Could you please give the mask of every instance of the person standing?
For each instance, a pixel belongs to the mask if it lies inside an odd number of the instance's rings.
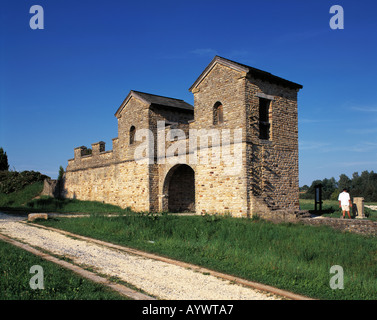
[[[345,215],[346,210],[349,218],[350,219],[351,219],[350,212],[350,207],[352,207],[352,203],[350,197],[350,196],[346,189],[344,188],[342,193],[340,193],[338,197],[339,205],[339,207],[342,209],[343,217],[342,217],[344,220],[345,216]]]

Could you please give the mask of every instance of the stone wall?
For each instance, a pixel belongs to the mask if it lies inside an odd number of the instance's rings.
[[[263,81],[258,79],[247,78],[246,84],[247,132],[247,139],[248,143],[247,154],[249,190],[251,205],[251,212],[267,218],[271,215],[282,214],[288,210],[299,210],[299,183],[298,160],[298,131],[297,108],[297,90]],[[260,99],[266,99],[270,101],[269,110],[270,134],[269,139],[261,139],[259,132],[259,107]]]
[[[149,177],[150,169],[148,164],[139,164],[134,161],[135,148],[143,142],[137,141],[130,143],[130,128],[133,126],[138,129],[143,128],[148,128],[148,118],[149,110],[146,104],[132,97],[120,116],[118,118],[118,138],[113,139],[113,150],[105,151],[104,144],[100,143],[92,144],[92,154],[81,156],[81,147],[75,149],[75,158],[69,161],[65,176],[65,187],[64,196],[68,198],[76,198],[82,200],[86,200],[99,201],[114,204],[123,207],[130,207],[137,211],[148,211],[151,209],[150,198],[150,184]]]
[[[43,191],[42,189],[41,195],[43,195],[53,197],[59,197],[59,184],[57,180],[47,179],[45,179],[44,182]]]
[[[197,185],[196,196],[197,194],[196,203],[197,213],[222,214],[227,214],[231,213],[234,216],[248,216],[248,208],[246,188],[246,182],[244,166],[240,165],[234,165],[231,159],[221,158],[219,164],[196,164],[196,175]],[[212,147],[207,151],[212,152],[217,154],[221,154],[220,147]],[[242,149],[246,144],[239,143],[238,147]],[[231,147],[232,154],[235,147],[234,143]],[[199,152],[200,159],[201,153],[205,153],[205,149]]]
[[[303,218],[298,221],[304,224],[315,226],[328,226],[337,230],[348,232],[356,233],[364,235],[368,235],[377,236],[377,222],[368,220],[343,219],[333,218]]]
[[[132,161],[125,161],[127,162],[117,163],[96,167],[74,170],[67,170],[65,177],[65,192],[64,196],[68,198],[76,198],[81,200],[85,200],[105,202],[123,207],[130,207],[137,211],[150,211],[149,192],[149,177],[148,173],[149,169],[148,164],[137,164]]]
[[[249,215],[246,174],[245,168],[246,160],[246,119],[245,96],[245,80],[241,72],[217,63],[197,87],[193,89],[195,108],[195,122],[190,124],[190,129],[205,130],[219,130],[221,140],[214,142],[210,139],[208,147],[200,150],[198,157],[199,161],[196,167],[197,193],[196,203],[197,213],[218,213],[223,214],[230,213],[235,216],[245,216]],[[229,159],[223,156],[222,140],[225,129],[230,131]],[[223,122],[214,124],[214,106],[221,103],[223,107]],[[234,141],[234,135],[235,129],[242,129],[242,135],[240,141]],[[241,156],[241,160],[238,165],[233,163],[235,151],[237,156]],[[211,160],[208,165],[202,163],[202,158],[207,157]],[[221,161],[215,162],[214,157],[219,157]]]

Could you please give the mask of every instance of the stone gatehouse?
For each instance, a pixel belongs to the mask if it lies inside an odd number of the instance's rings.
[[[100,201],[140,211],[162,211],[230,214],[234,216],[277,216],[299,210],[297,93],[303,86],[261,70],[216,56],[189,89],[194,94],[194,107],[182,100],[131,90],[115,113],[118,123],[118,136],[112,140],[112,150],[106,150],[104,141],[93,143],[90,150],[83,146],[74,149],[74,158],[68,161],[64,183],[64,197]]]

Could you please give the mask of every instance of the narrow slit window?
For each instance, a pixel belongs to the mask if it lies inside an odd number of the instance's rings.
[[[215,125],[220,124],[224,122],[223,111],[223,104],[222,106],[221,102],[216,102],[213,108],[213,124]]]
[[[269,140],[270,138],[270,121],[269,117],[270,101],[269,99],[261,98],[259,98],[259,138],[265,140]]]
[[[136,130],[134,126],[131,126],[129,134],[129,143],[130,145],[134,143],[135,141],[135,132]]]

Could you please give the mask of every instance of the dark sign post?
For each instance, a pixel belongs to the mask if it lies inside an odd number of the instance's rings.
[[[322,184],[319,184],[315,186],[315,211],[318,211],[318,204],[319,206],[319,211],[322,211]]]

